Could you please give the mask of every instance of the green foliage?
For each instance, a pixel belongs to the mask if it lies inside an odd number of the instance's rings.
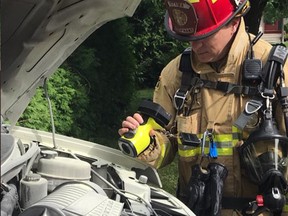
[[[131,46],[131,40],[127,34],[130,31],[125,18],[123,18],[106,24],[89,37],[85,42],[67,61],[67,65],[72,68],[75,73],[81,74],[89,84],[88,94],[90,101],[87,111],[87,115],[82,119],[83,125],[90,134],[81,138],[89,139],[89,140],[101,143],[110,140],[111,146],[115,147],[119,136],[117,132],[121,121],[125,116],[131,99],[135,91],[134,79],[135,75],[135,60]]]
[[[288,21],[284,26],[284,30],[285,34],[284,37],[284,41],[287,43],[283,43],[286,45],[287,48],[288,46],[287,47],[288,43]]]
[[[38,88],[35,95],[32,99],[29,105],[19,119],[16,125],[28,127],[29,128],[42,130],[47,131],[51,131],[51,123],[49,113],[48,105],[45,99],[45,97],[41,88]]]
[[[56,132],[61,134],[72,135],[77,127],[77,119],[85,112],[85,108],[89,101],[84,87],[79,76],[73,75],[67,70],[62,69],[58,69],[55,73],[49,80],[47,84],[48,86],[48,94],[51,101],[54,118]],[[46,98],[42,87],[37,89],[36,94],[32,99],[29,105],[18,121],[18,125],[41,130],[48,131],[52,130],[50,117],[47,99]],[[73,112],[77,109],[77,113]]]
[[[264,21],[267,23],[273,23],[277,20],[279,19],[286,18],[288,13],[288,1],[278,0],[269,0],[267,3],[267,4],[264,11]]]
[[[48,83],[48,91],[52,103],[56,133],[59,133],[95,142],[103,143],[107,143],[111,146],[115,147],[119,136],[117,133],[121,120],[126,116],[130,101],[135,91],[134,79],[135,75],[135,60],[131,46],[131,40],[128,36],[129,30],[126,19],[120,19],[106,24],[90,36],[88,40],[75,51],[50,79]],[[42,88],[39,88],[36,94],[18,122],[19,125],[47,131],[51,131],[51,124],[48,105]]]
[[[61,67],[62,69],[52,76],[48,83],[49,94],[52,102],[56,132],[100,143],[105,142],[112,143],[111,146],[116,146],[117,140],[119,136],[117,132],[123,118],[135,111],[130,109],[130,101],[135,97],[135,91],[138,87],[136,83],[148,87],[154,86],[162,69],[170,60],[181,52],[188,44],[183,44],[167,36],[163,24],[164,11],[162,0],[155,0],[151,1],[143,1],[138,9],[136,14],[131,18],[122,18],[105,24],[89,37],[67,60]],[[51,131],[51,126],[49,112],[46,99],[44,98],[43,91],[39,90],[24,113],[19,121],[20,125],[43,130]]]
[[[149,88],[151,89],[145,89],[137,90],[136,94],[135,94],[130,103],[129,109],[128,110],[128,114],[133,114],[138,108],[142,100],[147,99],[151,99],[152,101],[153,96],[154,88]]]
[[[152,97],[153,89],[145,90],[136,92],[137,87],[154,87],[162,68],[173,58],[184,50],[189,44],[170,38],[166,33],[163,22],[165,10],[163,4],[163,0],[152,0],[148,1],[142,1],[132,18],[123,18],[107,23],[90,36],[87,41],[76,50],[48,81],[48,89],[53,109],[56,132],[116,147],[118,136],[117,132],[123,118],[137,110],[140,100]],[[47,131],[51,131],[51,125],[48,104],[41,87],[39,88],[31,102],[19,120],[18,125]],[[174,194],[177,183],[177,164],[176,159],[172,164],[159,170],[164,189]],[[271,21],[287,16],[288,5],[287,1],[277,0],[270,0],[265,10],[265,17]],[[136,81],[139,86],[135,85]]]
[[[84,71],[89,70],[89,67],[93,64],[99,66],[100,64],[99,59],[96,55],[95,57],[95,48],[91,47],[81,46],[77,48],[77,49],[67,60],[64,64],[64,66],[69,67],[74,71],[72,72],[76,72],[80,74],[83,73],[80,71]]]
[[[132,40],[132,44],[134,48],[134,53],[137,60],[137,74],[136,78],[139,85],[143,88],[150,87],[154,87],[157,81],[159,75],[164,66],[173,58],[184,50],[188,45],[187,43],[183,43],[169,37],[166,33],[164,26],[164,14],[165,12],[163,2],[162,0],[155,0],[151,1],[142,1],[132,18],[129,19],[129,24],[133,26],[133,32],[131,35]]]
[[[158,171],[161,181],[163,185],[163,189],[173,195],[176,196],[176,192],[178,177],[178,156],[176,156],[173,162],[170,164],[160,169],[158,169]]]

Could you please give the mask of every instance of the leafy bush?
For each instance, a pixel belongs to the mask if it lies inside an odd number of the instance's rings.
[[[129,30],[126,19],[120,19],[106,24],[90,36],[88,40],[75,51],[50,79],[48,83],[49,94],[52,102],[56,132],[59,133],[99,143],[105,142],[111,146],[115,147],[117,142],[118,136],[117,132],[121,121],[126,114],[131,99],[135,91],[134,79],[135,73],[135,60],[130,46],[131,41],[127,34]],[[51,126],[49,112],[46,100],[41,89],[39,89],[27,109],[26,109],[18,123],[19,125],[47,131],[51,131]]]
[[[55,73],[49,80],[47,83],[48,89],[48,94],[51,101],[54,118],[55,128],[57,133],[68,135],[74,135],[76,133],[79,126],[77,121],[86,111],[85,107],[87,107],[89,102],[85,88],[80,77],[76,75],[72,75],[70,71],[63,69],[58,69]],[[37,89],[35,96],[32,99],[29,105],[18,121],[18,125],[41,130],[48,131],[52,131],[50,116],[47,99],[46,99],[43,88],[41,87]]]
[[[136,80],[140,88],[149,88],[154,87],[162,70],[167,63],[183,51],[189,44],[181,42],[168,36],[164,27],[164,17],[165,11],[163,1],[159,0],[154,0],[150,1],[142,1],[140,5],[133,16],[128,20],[133,28],[133,31],[131,35],[133,51],[137,61],[136,76]]]

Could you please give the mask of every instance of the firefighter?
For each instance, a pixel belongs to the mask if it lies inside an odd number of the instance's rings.
[[[269,43],[256,36],[249,34],[246,29],[243,17],[249,9],[249,0],[165,0],[166,11],[165,20],[166,31],[173,37],[190,43],[189,59],[194,75],[183,78],[185,73],[179,69],[181,64],[182,55],[176,56],[162,71],[154,91],[153,102],[160,104],[166,111],[172,115],[172,119],[165,130],[151,130],[150,134],[154,139],[153,148],[149,148],[137,157],[142,160],[157,168],[164,167],[173,161],[176,154],[179,155],[178,167],[179,175],[177,190],[177,197],[193,210],[196,215],[286,215],[284,206],[285,202],[287,161],[287,140],[285,123],[280,104],[274,106],[275,99],[263,93],[261,99],[251,92],[259,90],[259,83],[266,83],[259,74],[263,71],[272,47]],[[281,200],[277,203],[272,200],[272,204],[265,208],[268,198],[259,195],[259,182],[253,182],[245,170],[255,171],[253,176],[259,174],[257,181],[267,181],[261,185],[267,185],[270,196],[275,185],[268,187],[268,180],[272,184],[278,179],[281,196]],[[275,151],[274,139],[271,147],[261,148],[254,155],[253,150],[257,147],[255,139],[246,142],[250,134],[259,128],[264,130],[264,136],[255,136],[256,140],[265,137],[268,141],[274,137],[278,144]],[[131,129],[135,129],[144,122],[140,114],[136,113],[132,116],[127,116],[118,132],[121,136]],[[270,174],[257,173],[258,170],[264,171],[258,163],[273,158],[267,166]],[[276,167],[277,173],[271,174],[271,166],[275,165],[275,155],[281,159],[281,172],[278,176],[279,165]],[[199,140],[188,140],[187,145],[181,141],[181,134],[189,134],[196,135]],[[288,76],[288,66],[287,61],[283,65],[284,75]],[[282,86],[287,86],[288,79],[283,79]],[[250,66],[257,69],[250,72]],[[265,157],[258,158],[263,153]],[[253,109],[248,112],[249,107]],[[242,145],[243,149],[239,150]]]

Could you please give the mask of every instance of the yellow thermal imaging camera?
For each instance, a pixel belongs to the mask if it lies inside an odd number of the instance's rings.
[[[160,105],[149,100],[143,100],[140,105],[137,111],[142,117],[144,121],[136,130],[131,130],[123,135],[119,138],[118,143],[120,149],[123,153],[132,157],[136,157],[145,150],[146,150],[153,141],[153,138],[149,134],[152,129],[156,130],[161,129],[168,124],[172,116],[163,109]]]

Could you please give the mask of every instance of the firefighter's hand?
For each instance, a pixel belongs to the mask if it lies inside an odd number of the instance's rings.
[[[148,148],[137,157],[139,159],[148,163],[149,164],[153,166],[155,166],[156,161],[160,155],[161,153],[161,147],[159,143],[156,139],[155,131],[153,130],[150,131],[150,136],[153,137],[154,142],[150,144]]]
[[[155,137],[155,131],[153,130],[152,129],[149,133],[149,134],[152,138],[153,136],[154,142],[150,144],[148,148],[138,156],[138,160],[139,159],[148,163],[153,166],[156,160],[159,156],[161,152],[161,148],[158,142],[156,141]],[[122,123],[122,129],[121,127],[118,131],[118,134],[121,136],[125,133],[132,129],[133,130],[137,129],[144,121],[142,117],[139,113],[136,113],[132,116],[128,116]]]
[[[130,130],[134,130],[138,128],[144,121],[142,117],[139,113],[135,113],[133,116],[132,118],[132,116],[128,116],[122,123],[122,129],[121,127],[118,131],[118,133],[121,137],[122,135]]]

